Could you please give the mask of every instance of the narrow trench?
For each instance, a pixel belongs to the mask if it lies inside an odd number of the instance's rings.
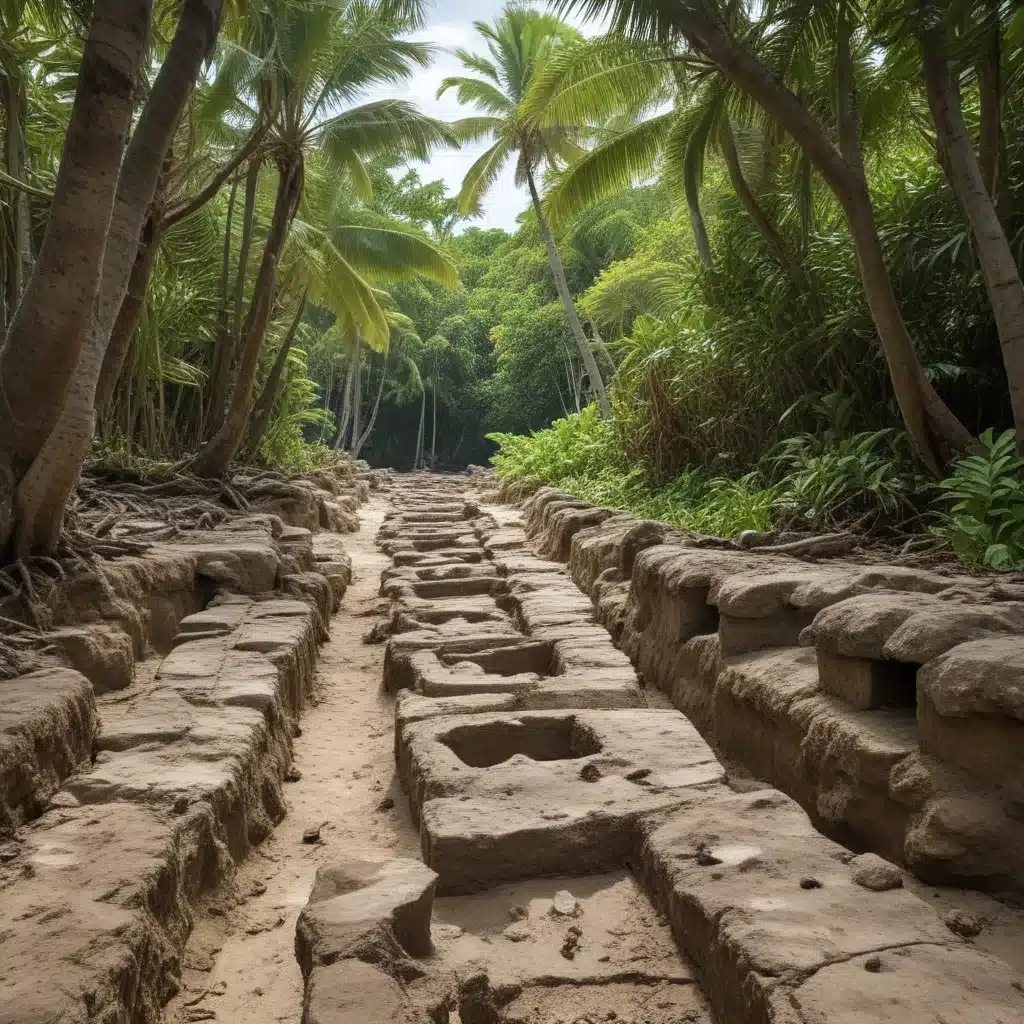
[[[294,766],[302,776],[286,785],[287,817],[240,867],[230,886],[219,889],[200,910],[182,961],[182,989],[166,1008],[166,1021],[177,1024],[209,1020],[234,1024],[273,1024],[301,1019],[302,980],[294,949],[295,926],[318,867],[340,856],[379,860],[400,856],[418,856],[419,840],[395,775],[392,751],[393,699],[380,691],[384,646],[363,644],[362,636],[372,628],[381,602],[378,593],[381,570],[391,563],[373,544],[388,504],[388,497],[376,495],[360,510],[361,531],[344,537],[343,546],[353,560],[353,581],[331,626],[331,640],[322,647],[312,697],[301,718],[302,732],[294,744]],[[303,842],[304,831],[320,825],[321,842],[313,844]]]
[[[355,858],[381,863],[395,857],[420,857],[419,836],[395,770],[393,750],[394,698],[382,691],[384,645],[363,643],[363,638],[388,608],[377,594],[382,571],[393,563],[374,543],[390,503],[388,496],[377,496],[361,509],[361,532],[343,538],[354,576],[321,654],[312,700],[302,717],[293,766],[302,774],[285,787],[289,813],[269,838],[247,858],[229,885],[218,889],[200,909],[182,960],[181,989],[165,1010],[169,1024],[209,1021],[252,1024],[300,1021],[302,1012],[303,984],[294,949],[295,927],[319,866]],[[529,879],[493,887],[470,895],[439,897],[434,902],[432,932],[434,965],[460,979],[484,972],[494,987],[508,981],[523,990],[509,1011],[530,1024],[611,1021],[633,1024],[711,1024],[712,1019],[691,967],[680,955],[664,920],[651,906],[628,871],[624,869],[581,877]],[[320,842],[303,842],[305,831],[320,826]],[[449,1024],[461,1022],[453,1003]]]

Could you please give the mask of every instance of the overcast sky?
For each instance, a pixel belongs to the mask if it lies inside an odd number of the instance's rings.
[[[400,87],[389,87],[386,95],[413,101],[427,114],[449,122],[478,112],[459,104],[453,91],[446,92],[440,100],[436,99],[437,90],[445,77],[464,73],[461,64],[453,52],[458,47],[485,53],[486,44],[473,28],[473,20],[492,21],[505,6],[506,0],[434,0],[426,27],[413,38],[434,43],[439,50],[432,65]],[[525,189],[518,189],[513,181],[514,163],[509,161],[502,175],[489,192],[483,203],[483,216],[471,223],[483,227],[516,228],[516,218],[529,202]],[[417,165],[424,182],[443,177],[453,195],[459,191],[464,174],[472,164],[491,144],[487,140],[465,146],[459,151],[437,151],[426,166]]]

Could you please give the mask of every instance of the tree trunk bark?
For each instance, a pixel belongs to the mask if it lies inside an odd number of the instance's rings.
[[[350,450],[355,446],[360,434],[362,392],[361,387],[362,381],[360,361],[361,349],[361,337],[357,333],[355,341],[355,346],[353,354],[353,371],[354,369],[351,409],[352,417],[352,442],[350,446]]]
[[[223,425],[231,383],[237,371],[237,358],[241,341],[243,305],[249,255],[254,226],[256,195],[261,162],[254,159],[247,171],[240,247],[233,291],[233,310],[230,327],[219,334],[212,362],[207,407],[207,437],[211,438]],[[230,232],[225,241],[226,252],[230,252]]]
[[[76,484],[94,432],[96,390],[113,325],[122,303],[149,210],[172,138],[204,61],[214,47],[219,29],[221,0],[185,0],[173,38],[125,154],[107,236],[99,292],[91,324],[60,417],[16,493],[17,547],[22,553],[52,550],[60,535],[66,503]]]
[[[90,316],[99,292],[105,246],[125,140],[131,123],[133,94],[141,66],[152,7],[152,0],[96,0],[78,78],[78,85],[45,233],[35,267],[25,288],[0,353],[0,543],[0,552],[6,547],[12,529],[14,490],[57,423],[88,332]]]
[[[430,467],[432,471],[436,468],[436,446],[437,424],[437,360],[435,351],[434,366],[434,371],[432,377],[432,429],[431,460]]]
[[[953,185],[959,197],[974,239],[976,251],[998,332],[1016,431],[1018,452],[1024,453],[1024,285],[973,147],[962,114],[959,90],[951,75],[945,53],[946,35],[944,27],[927,32],[922,38],[924,53],[923,71],[929,103],[936,126],[938,140],[951,169]]]
[[[385,382],[387,375],[387,361],[385,358],[385,364],[382,371],[382,375],[369,421],[365,430],[362,435],[354,446],[352,452],[353,458],[359,458],[362,449],[369,439],[372,433],[378,414]]]
[[[220,476],[226,472],[240,445],[248,424],[256,372],[271,312],[276,286],[277,267],[302,194],[303,172],[301,158],[290,161],[284,159],[279,168],[279,179],[273,214],[248,314],[237,374],[223,424],[197,455],[191,465],[192,471],[201,476]]]
[[[295,339],[305,311],[308,292],[308,287],[304,292],[295,315],[283,340],[261,393],[254,406],[249,429],[249,449],[253,454],[257,454],[270,422],[272,413],[281,390],[287,358]]]
[[[980,121],[978,158],[985,187],[1000,211],[1004,208],[1002,183],[1004,174],[1005,140],[1002,125],[1003,92],[1001,60],[1002,38],[998,0],[988,0],[986,12],[992,23],[985,30],[981,53],[976,63],[979,95]]]
[[[344,449],[347,434],[351,415],[351,396],[356,352],[353,348],[353,355],[349,357],[342,398],[342,407],[339,419],[339,428],[333,446],[335,450]]]
[[[578,346],[583,363],[590,378],[590,390],[597,399],[602,416],[606,417],[610,415],[611,409],[603,379],[578,318],[559,255],[542,209],[540,200],[533,177],[532,170],[527,169],[527,181],[539,227],[546,249],[559,297],[565,310],[571,332]]]
[[[11,211],[13,243],[12,253],[14,257],[8,297],[8,308],[13,311],[16,307],[32,264],[30,199],[27,192],[18,188],[12,192]],[[5,78],[6,136],[6,152],[7,172],[20,182],[25,178],[26,152],[23,126],[25,114],[25,101],[24,84],[22,78],[7,74]]]
[[[144,308],[147,290],[159,249],[161,233],[160,221],[151,217],[143,230],[141,244],[134,263],[120,310],[112,328],[97,386],[95,407],[97,415],[103,415],[113,396]]]
[[[413,468],[415,470],[421,468],[424,437],[426,394],[426,390],[425,385],[421,387],[421,408],[419,420],[419,424]]]
[[[712,59],[725,76],[745,92],[796,141],[825,180],[841,205],[849,226],[868,303],[890,371],[894,391],[910,437],[923,462],[936,473],[955,454],[970,446],[974,439],[943,402],[925,376],[901,313],[884,260],[870,197],[862,175],[838,150],[803,102],[716,21],[694,5],[685,2],[675,9],[676,23],[694,47]],[[849,121],[840,132],[848,140],[851,127]]]
[[[797,291],[808,297],[816,320],[821,321],[821,311],[817,296],[805,269],[794,256],[774,221],[760,204],[750,188],[743,173],[731,127],[726,120],[723,126],[721,141],[723,155],[732,186],[742,206],[762,235],[776,259],[789,277]]]

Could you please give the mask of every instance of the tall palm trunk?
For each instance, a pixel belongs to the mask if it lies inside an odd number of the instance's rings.
[[[422,457],[423,453],[425,418],[426,394],[426,388],[424,384],[421,388],[421,405],[417,438],[413,467],[414,470],[421,468],[423,461]]]
[[[144,298],[162,237],[169,228],[193,214],[215,197],[224,183],[259,147],[269,127],[266,121],[257,126],[243,146],[228,160],[199,192],[173,209],[165,211],[159,184],[141,239],[127,289],[112,330],[97,388],[96,410],[98,414],[104,411],[110,400],[120,375],[144,306]],[[223,254],[221,288],[221,306],[218,314],[217,345],[228,333],[228,284],[233,216],[238,183],[237,178],[232,184],[228,203]]]
[[[343,449],[351,417],[351,396],[357,353],[353,348],[353,354],[349,358],[343,390],[341,414],[339,418],[339,428],[333,446],[335,450]]]
[[[285,159],[278,166],[279,177],[274,209],[247,317],[236,376],[222,425],[196,456],[191,465],[192,470],[199,476],[218,476],[225,473],[245,435],[252,404],[252,397],[258,363],[271,313],[276,286],[277,267],[302,194],[303,172],[301,159]]]
[[[285,366],[303,316],[305,312],[308,292],[308,287],[303,294],[295,315],[283,340],[259,397],[254,406],[249,428],[248,446],[250,451],[257,454],[270,422],[272,413],[282,388]]]
[[[59,536],[67,501],[76,484],[94,432],[96,389],[112,329],[122,303],[166,154],[203,62],[213,48],[219,29],[221,0],[185,0],[173,39],[134,132],[122,165],[104,253],[101,282],[92,321],[60,417],[18,489],[16,500],[18,523],[17,547],[22,552],[52,549]]]
[[[727,121],[723,126],[721,137],[722,152],[732,187],[745,211],[758,229],[780,265],[789,277],[797,291],[807,296],[810,301],[811,311],[817,320],[821,320],[821,312],[816,293],[806,272],[791,250],[774,221],[760,204],[744,176],[731,127]]]
[[[993,199],[999,212],[1004,210],[1007,199],[1005,192],[1005,170],[1006,148],[1002,122],[1003,92],[1002,57],[1002,29],[998,0],[985,0],[986,13],[990,22],[985,31],[980,54],[976,63],[979,100],[979,127],[978,158],[986,188]]]
[[[13,262],[9,281],[8,308],[14,310],[23,289],[26,277],[31,270],[32,257],[30,205],[28,193],[23,188],[12,191],[10,207],[11,213],[13,244],[12,252]],[[26,153],[24,133],[25,108],[26,104],[24,82],[21,76],[8,72],[4,77],[4,102],[6,118],[6,134],[5,143],[7,171],[10,176],[20,181],[24,180]]]
[[[975,241],[975,248],[998,332],[1016,431],[1018,451],[1024,453],[1024,286],[1014,256],[999,218],[989,185],[985,180],[963,118],[958,85],[951,76],[945,52],[946,35],[943,27],[923,34],[924,57],[923,72],[929,102],[936,128],[938,142],[950,167],[951,179]]]
[[[915,351],[886,267],[866,181],[853,152],[840,153],[804,103],[718,22],[696,5],[684,2],[675,10],[676,22],[693,46],[713,60],[723,73],[745,92],[798,143],[834,193],[843,210],[851,234],[866,298],[889,369],[894,392],[910,437],[922,461],[935,473],[954,455],[972,444],[972,437],[931,386]],[[841,78],[847,79],[839,89],[840,97],[852,98],[852,84],[848,57],[840,60]],[[847,116],[840,133],[848,145],[857,118]],[[848,36],[842,44],[848,50]]]
[[[352,412],[352,442],[350,450],[355,446],[360,434],[362,394],[361,387],[362,381],[360,361],[361,349],[361,338],[357,333],[353,355],[353,367],[354,371],[351,408]]]
[[[254,226],[258,179],[262,161],[254,159],[247,170],[240,247],[233,291],[233,311],[229,330],[226,324],[217,336],[212,361],[207,408],[207,436],[212,437],[222,425],[233,378],[237,370],[237,356],[241,341],[243,305],[249,255]],[[230,247],[230,231],[225,240],[226,253]]]
[[[611,409],[603,379],[578,318],[559,255],[544,214],[534,180],[532,170],[527,168],[527,181],[539,227],[547,252],[557,291],[566,314],[571,332],[578,346],[583,363],[590,379],[590,388],[598,402],[602,416],[610,415]]]
[[[436,468],[436,446],[437,424],[437,361],[435,352],[434,367],[434,372],[432,376],[432,425],[431,454],[430,467],[432,470]]]
[[[387,376],[387,361],[385,360],[381,378],[371,414],[367,426],[362,435],[353,445],[352,454],[353,458],[359,458],[362,449],[369,439],[373,431],[378,414],[385,383]]]
[[[0,352],[0,542],[0,552],[6,547],[13,527],[14,491],[57,423],[89,329],[91,314],[99,293],[106,240],[118,182],[124,143],[131,123],[133,95],[147,38],[152,0],[95,0],[88,38],[85,43],[75,99],[46,228],[39,255]]]
[[[98,416],[106,410],[112,398],[133,338],[144,308],[147,290],[159,249],[161,232],[161,223],[159,217],[151,216],[143,230],[142,237],[120,309],[111,331],[97,386],[95,407]]]

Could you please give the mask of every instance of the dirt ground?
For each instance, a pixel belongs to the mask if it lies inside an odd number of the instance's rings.
[[[388,499],[378,495],[361,509],[361,531],[344,537],[344,547],[353,560],[353,581],[333,622],[331,640],[322,647],[313,697],[301,720],[302,734],[296,739],[294,765],[302,776],[287,785],[288,814],[275,831],[241,866],[230,891],[219,891],[200,915],[183,959],[182,990],[167,1007],[166,1018],[172,1024],[211,1020],[233,1024],[273,1024],[300,1020],[303,984],[294,952],[295,922],[307,899],[317,867],[340,854],[372,860],[419,855],[418,837],[394,774],[392,746],[393,700],[380,690],[384,646],[363,644],[362,638],[376,620],[380,572],[390,561],[373,545]],[[320,824],[321,842],[303,843],[303,832]]]

